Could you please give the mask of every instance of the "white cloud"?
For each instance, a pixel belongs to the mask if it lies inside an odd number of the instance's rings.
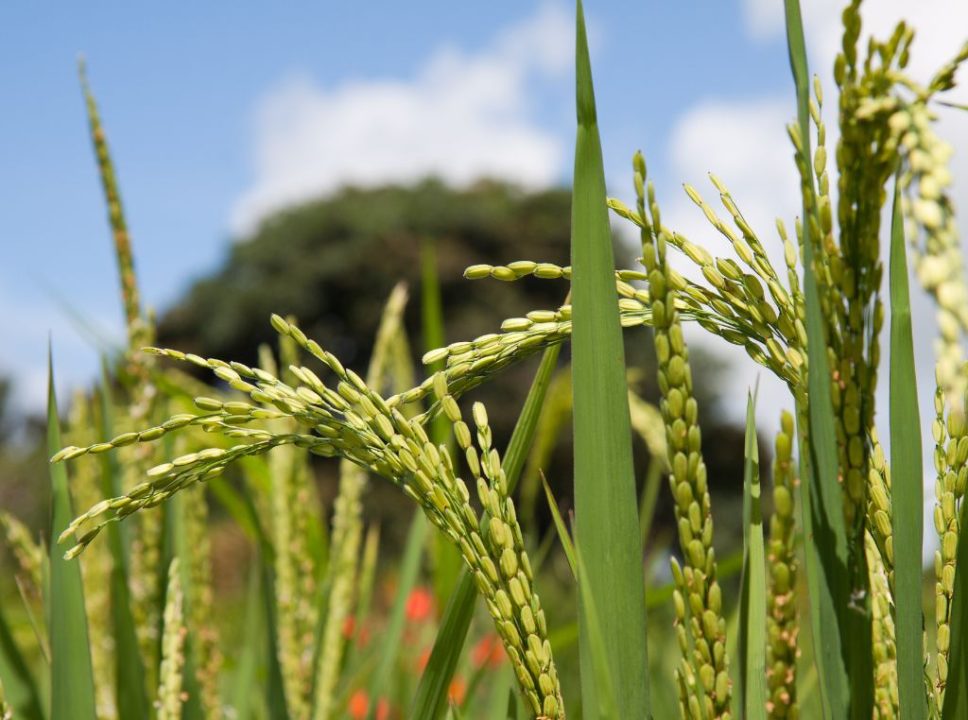
[[[544,5],[535,15],[502,32],[482,53],[471,55],[452,47],[438,48],[414,78],[403,80],[355,80],[327,89],[305,76],[291,78],[267,94],[257,112],[255,147],[255,182],[234,207],[231,218],[232,230],[243,236],[255,228],[259,220],[275,209],[331,191],[346,183],[369,185],[391,181],[408,182],[433,174],[459,186],[485,176],[500,176],[531,187],[547,185],[560,177],[566,151],[562,142],[530,119],[529,90],[534,78],[560,78],[571,63],[573,38],[570,18],[558,5]]]
[[[868,0],[862,7],[863,32],[862,49],[868,35],[883,38],[888,37],[899,20],[905,20],[917,30],[911,56],[910,70],[915,78],[925,80],[942,63],[954,56],[966,38],[965,29],[968,24],[968,5],[954,0]],[[802,4],[804,32],[814,72],[819,72],[826,83],[830,75],[834,58],[840,47],[842,10],[847,4],[846,0],[813,0]],[[770,0],[743,0],[744,15],[748,30],[753,37],[760,39],[780,37],[784,34],[784,20],[781,3]]]

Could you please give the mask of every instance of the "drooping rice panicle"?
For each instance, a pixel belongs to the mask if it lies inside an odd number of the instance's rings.
[[[934,524],[939,540],[939,546],[935,553],[936,595],[935,599],[936,653],[935,703],[938,708],[942,707],[948,674],[950,639],[951,607],[954,589],[958,540],[961,531],[959,513],[968,480],[968,424],[963,401],[960,412],[946,407],[946,395],[939,369],[935,405],[936,417],[932,427],[935,444],[934,463],[937,476],[935,489],[937,502],[934,511]]]
[[[643,264],[648,272],[652,306],[655,347],[659,366],[659,386],[662,393],[661,408],[666,427],[671,492],[674,500],[684,567],[673,558],[672,566],[675,585],[676,631],[683,656],[676,669],[681,711],[684,717],[730,718],[731,693],[726,646],[726,623],[722,613],[722,593],[716,577],[715,553],[712,545],[713,525],[705,464],[702,455],[697,403],[693,395],[688,353],[675,307],[675,291],[670,283],[666,255],[667,234],[662,228],[651,184],[647,188],[644,158],[637,152],[634,163],[639,216],[646,220],[646,191],[651,215],[642,231]]]
[[[179,569],[179,562],[176,557],[170,565],[164,612],[164,627],[162,637],[161,661],[159,685],[156,706],[158,720],[179,720],[182,716],[182,708],[184,701],[183,685],[185,662],[185,643],[186,631],[183,606],[184,598]]]
[[[407,418],[367,385],[361,378],[280,316],[273,316],[273,326],[327,366],[336,378],[335,390],[327,386],[307,367],[291,368],[299,383],[296,388],[257,368],[188,356],[176,351],[155,351],[211,368],[216,375],[258,403],[272,403],[280,412],[298,420],[307,431],[277,435],[267,430],[235,426],[276,414],[250,404],[198,398],[202,415],[182,417],[149,433],[152,439],[178,427],[197,425],[246,441],[227,449],[209,448],[173,459],[150,470],[148,479],[123,497],[102,501],[75,520],[62,535],[62,541],[74,536],[76,544],[66,555],[78,555],[105,523],[158,504],[175,493],[222,472],[228,464],[244,456],[263,454],[280,445],[294,444],[326,457],[341,456],[391,481],[420,505],[430,520],[459,547],[498,626],[509,655],[514,652],[520,660],[517,677],[531,707],[557,719],[563,711],[544,617],[531,586],[532,577],[512,502],[508,499],[498,452],[490,447],[482,454],[468,447],[469,431],[463,422],[453,420],[456,405],[441,374],[436,381],[437,402],[451,421],[490,514],[504,524],[489,528],[496,538],[486,541],[463,482],[456,476],[449,452],[430,443],[423,426],[427,415]],[[56,460],[106,449],[100,445],[58,453]],[[491,437],[478,409],[479,446]]]
[[[767,680],[768,694],[767,709],[771,718],[796,718],[800,715],[796,689],[799,625],[796,595],[799,567],[796,549],[795,496],[797,483],[791,450],[795,439],[792,414],[784,411],[781,416],[781,427],[776,437],[773,467],[773,513],[770,519],[767,558],[770,571],[767,604]]]
[[[331,556],[328,572],[330,583],[329,599],[315,686],[315,717],[319,720],[327,720],[332,716],[337,700],[336,693],[346,642],[344,628],[353,606],[363,529],[362,498],[368,480],[366,470],[344,458],[339,464],[340,481],[339,492],[333,507]],[[393,340],[401,331],[401,323],[408,296],[405,285],[398,283],[388,298],[376,336],[366,380],[368,386],[380,390],[390,360]]]
[[[456,402],[448,392],[442,375],[436,375],[435,392],[453,426],[455,438],[475,482],[479,499],[486,512],[479,533],[474,531],[459,544],[466,558],[471,550],[486,557],[475,572],[475,580],[496,625],[525,697],[536,715],[549,718],[564,718],[564,705],[556,669],[547,635],[547,622],[537,594],[531,589],[534,578],[516,513],[498,451],[491,446],[492,437],[484,404],[474,403],[473,410],[477,444],[473,444],[470,430],[463,420]],[[465,505],[467,518],[473,517],[473,509]]]
[[[753,273],[746,272],[731,258],[715,258],[704,248],[690,241],[682,235],[664,227],[669,244],[682,252],[700,270],[713,289],[691,282],[670,268],[670,283],[677,292],[676,303],[682,318],[695,321],[706,330],[744,348],[753,360],[770,370],[791,387],[799,382],[803,364],[805,336],[797,331],[795,297],[783,287],[759,240],[742,215],[722,181],[711,175],[712,181],[739,231],[731,229],[702,198],[696,189],[687,184],[686,192],[718,232],[730,241],[738,257]],[[647,224],[639,212],[633,211],[616,199],[608,201],[614,211],[645,230]],[[635,298],[648,304],[648,294],[644,294]],[[772,303],[767,300],[763,282],[768,289]]]

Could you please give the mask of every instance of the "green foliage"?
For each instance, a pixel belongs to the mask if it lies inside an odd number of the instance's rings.
[[[921,551],[923,536],[923,515],[910,509],[923,507],[923,472],[921,434],[918,422],[911,422],[919,413],[904,234],[900,206],[899,190],[895,187],[891,224],[890,269],[891,329],[890,408],[893,530],[894,546],[899,708],[904,718],[925,718],[927,710],[922,660],[924,621],[921,597],[922,578]]]
[[[48,623],[50,629],[51,675],[51,717],[74,717],[80,720],[92,720],[96,717],[94,695],[94,681],[80,567],[64,558],[58,548],[58,538],[68,524],[73,513],[66,466],[52,465],[50,469],[52,507],[49,568],[49,592],[46,600]],[[48,388],[48,448],[52,451],[61,446],[60,427],[54,384],[52,361],[49,361]]]
[[[578,6],[576,64],[578,133],[576,143],[572,216],[573,374],[576,540],[586,560],[586,570],[580,579],[580,645],[584,717],[594,717],[612,691],[617,712],[626,717],[648,717],[651,713],[648,684],[643,575],[640,550],[625,363],[614,280],[614,260],[608,221],[604,175],[583,12],[580,0]],[[600,647],[608,648],[606,659],[610,688],[602,687]]]

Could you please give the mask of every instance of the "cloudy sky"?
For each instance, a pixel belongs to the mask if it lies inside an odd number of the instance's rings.
[[[572,97],[573,7],[559,2],[402,3],[373,0],[365,5],[300,2],[255,7],[226,1],[135,9],[121,2],[63,6],[57,14],[14,3],[0,5],[0,84],[5,110],[0,117],[0,372],[15,377],[17,406],[35,411],[42,403],[47,336],[53,337],[57,375],[64,388],[87,381],[96,371],[99,344],[117,342],[122,335],[115,268],[75,73],[76,56],[85,53],[120,175],[146,301],[161,312],[193,279],[217,266],[231,241],[245,237],[265,214],[289,203],[331,191],[346,182],[365,184],[414,180],[432,173],[460,185],[483,175],[507,177],[530,187],[569,182],[574,127]],[[794,114],[779,0],[606,3],[586,2],[609,191],[629,200],[629,158],[636,148],[645,150],[668,223],[716,251],[726,252],[680,189],[685,180],[704,190],[710,170],[722,177],[762,238],[773,238],[773,217],[793,219],[799,202],[784,126]],[[866,25],[883,36],[903,14],[920,30],[911,61],[914,73],[923,78],[954,53],[968,29],[968,5],[952,0],[868,0]],[[838,45],[840,0],[813,0],[803,5],[812,66],[832,95],[830,68]],[[923,302],[917,306],[918,360],[925,383],[931,378],[932,312]],[[726,352],[734,362],[728,384],[739,415],[743,396],[758,374],[742,353]],[[763,374],[760,413],[764,428],[773,427],[786,393]],[[944,132],[961,148],[968,147],[968,116],[944,118]],[[960,207],[968,207],[968,174],[962,149],[953,160]]]

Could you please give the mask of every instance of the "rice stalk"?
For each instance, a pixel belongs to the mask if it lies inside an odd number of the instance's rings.
[[[208,522],[209,516],[205,485],[197,485],[187,489],[182,505],[183,515],[182,521],[187,543],[188,583],[183,593],[187,609],[185,623],[187,631],[191,633],[192,666],[199,686],[199,698],[205,719],[214,720],[222,716],[219,688],[219,679],[223,663],[222,653],[215,621],[216,605],[211,566],[212,556]]]
[[[85,62],[79,62],[79,75],[89,123],[92,146],[95,154],[106,204],[120,279],[122,303],[125,311],[127,335],[127,347],[123,369],[127,379],[130,403],[127,413],[134,425],[142,424],[150,417],[157,398],[157,391],[151,379],[155,359],[140,350],[154,340],[154,323],[144,313],[141,303],[133,257],[131,240],[121,198],[116,170],[110,152],[96,101],[87,79]],[[134,535],[130,549],[131,563],[128,575],[141,653],[149,673],[156,667],[158,641],[159,609],[162,605],[161,586],[163,571],[161,559],[162,523],[160,513],[144,513],[139,518],[140,530]],[[149,447],[141,446],[122,453],[123,483],[129,489],[154,461]]]
[[[796,669],[798,652],[799,624],[796,591],[799,569],[799,562],[796,550],[795,495],[797,483],[792,456],[794,437],[793,415],[784,411],[781,415],[781,427],[775,439],[772,474],[773,482],[773,513],[770,519],[767,552],[769,579],[767,599],[767,709],[771,718],[789,718],[793,720],[799,716]]]
[[[881,555],[870,533],[866,537],[866,548],[872,594],[872,632],[874,653],[875,675],[874,717],[880,720],[890,720],[899,717],[898,671],[894,616],[891,599],[893,594]]]
[[[275,602],[275,619],[278,656],[288,711],[292,717],[306,719],[310,714],[309,696],[312,679],[312,648],[315,614],[311,583],[315,575],[312,564],[304,562],[306,538],[304,516],[312,506],[306,507],[307,498],[300,496],[300,491],[308,482],[307,460],[304,450],[290,446],[279,448],[267,458],[270,483],[268,508],[271,514]],[[269,346],[261,346],[260,351],[260,367],[268,373],[279,373]],[[298,428],[292,419],[282,417],[270,421],[271,430],[281,433],[294,431]],[[306,580],[310,582],[310,588],[305,587]],[[280,356],[284,352],[280,342]]]
[[[931,429],[935,443],[934,462],[936,473],[934,523],[939,540],[934,561],[936,581],[935,603],[936,645],[934,700],[937,708],[943,708],[949,665],[951,614],[955,584],[957,550],[961,531],[959,512],[968,482],[968,426],[963,402],[960,411],[946,408],[945,400],[946,394],[940,369],[934,403],[936,416]]]
[[[706,470],[701,451],[701,433],[698,423],[698,407],[693,394],[688,352],[675,308],[675,291],[670,283],[666,255],[667,234],[661,229],[659,210],[651,183],[646,185],[646,168],[642,155],[637,153],[634,160],[635,180],[639,216],[646,221],[646,193],[651,217],[642,231],[643,263],[649,275],[656,353],[659,365],[659,386],[662,393],[661,410],[665,422],[670,481],[684,566],[673,558],[672,567],[675,584],[676,631],[682,656],[676,670],[681,714],[690,718],[730,718],[731,687],[726,649],[726,622],[722,612],[722,592],[717,580],[715,552],[712,546],[713,526]]]
[[[161,664],[159,672],[160,679],[156,703],[157,720],[179,720],[182,716],[182,707],[186,697],[183,689],[184,673],[186,660],[185,649],[186,628],[184,614],[184,597],[178,559],[174,558],[169,568],[164,615],[164,627],[162,637]]]

